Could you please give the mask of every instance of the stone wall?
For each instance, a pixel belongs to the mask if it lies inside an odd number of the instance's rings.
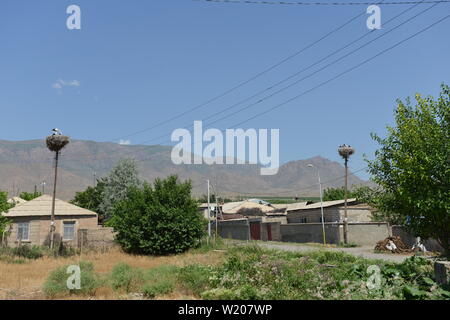
[[[109,247],[113,246],[115,244],[114,239],[115,234],[112,228],[106,227],[99,227],[95,229],[85,229],[79,230],[78,237],[78,242],[77,246],[81,249],[87,248],[88,249],[95,249]]]

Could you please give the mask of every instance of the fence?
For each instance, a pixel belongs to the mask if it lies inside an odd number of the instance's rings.
[[[386,223],[376,223],[369,222],[365,223],[348,223],[348,242],[364,246],[375,246],[376,242],[384,239],[389,236],[389,225]],[[323,243],[322,223],[293,223],[291,224],[281,225],[281,238],[283,242],[314,243]],[[331,244],[339,244],[344,239],[343,232],[343,223],[325,223],[325,227],[326,243]]]

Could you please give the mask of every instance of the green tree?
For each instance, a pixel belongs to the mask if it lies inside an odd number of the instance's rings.
[[[103,213],[106,218],[110,218],[112,213],[113,208],[116,203],[126,198],[128,189],[134,187],[140,187],[142,184],[138,178],[138,172],[136,162],[132,159],[128,158],[126,159],[120,160],[107,176],[103,180],[104,184],[102,193],[101,201],[97,209]]]
[[[4,232],[8,226],[10,222],[2,213],[7,212],[10,208],[14,207],[14,203],[8,203],[8,193],[6,192],[0,191],[0,240]]]
[[[375,160],[371,161],[367,160],[370,172],[374,181],[381,186],[382,190],[378,195],[377,202],[378,209],[383,212],[388,219],[400,222],[416,235],[425,238],[436,238],[449,256],[450,222],[450,92],[449,86],[443,84],[439,98],[435,100],[431,97],[424,98],[417,94],[415,107],[408,98],[405,103],[399,100],[395,113],[396,126],[387,126],[388,133],[386,138],[380,138],[377,134],[372,134],[372,138],[380,145],[380,149],[375,152]]]
[[[371,193],[372,189],[370,187],[366,186],[356,186],[349,190],[348,190],[347,194],[348,198],[356,198],[358,201],[367,202],[367,196]],[[344,186],[339,188],[328,188],[324,190],[323,199],[324,201],[341,200],[345,198],[345,190]]]
[[[26,192],[21,192],[19,195],[20,198],[25,200],[28,201],[29,201],[41,196],[42,194],[41,192],[37,192],[37,191],[32,193]]]
[[[112,216],[108,223],[117,232],[116,239],[126,251],[136,253],[158,255],[181,253],[198,244],[200,240],[205,234],[206,221],[198,210],[198,202],[191,197],[191,182],[179,183],[177,176],[171,176],[163,180],[157,178],[152,186],[145,182],[142,188],[132,187],[128,190],[127,197],[121,201],[117,202],[114,207]]]
[[[85,190],[80,192],[76,192],[74,199],[70,201],[73,204],[86,209],[96,212],[99,216],[100,221],[104,219],[105,212],[103,212],[99,205],[102,203],[104,188],[105,190],[105,183],[104,179],[97,179],[97,183],[96,183],[95,187],[89,187]]]

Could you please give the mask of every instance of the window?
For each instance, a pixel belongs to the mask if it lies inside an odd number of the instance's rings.
[[[300,224],[301,223],[307,223],[307,218],[301,218]]]
[[[63,240],[74,240],[75,238],[75,222],[73,221],[69,222],[63,222]]]
[[[17,236],[17,240],[26,241],[30,240],[29,239],[29,222],[22,222],[17,224],[18,228]]]

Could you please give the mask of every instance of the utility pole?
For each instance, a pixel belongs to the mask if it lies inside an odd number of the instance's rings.
[[[53,249],[54,243],[54,236],[56,227],[55,224],[55,204],[56,194],[58,163],[60,151],[69,143],[69,137],[63,136],[59,129],[56,128],[52,130],[54,133],[46,138],[46,142],[47,146],[50,151],[55,152],[55,160],[54,177],[54,181],[52,203],[51,213],[50,234],[50,249]]]
[[[52,202],[51,217],[50,238],[50,249],[52,249],[54,245],[55,222],[55,201],[56,195],[57,175],[58,164],[59,156],[59,152],[61,151],[57,150],[55,154],[55,158],[54,179],[53,193]]]
[[[45,193],[45,189],[46,181],[42,181],[41,183],[42,189],[42,193],[44,196]]]
[[[36,197],[37,193],[37,185],[35,185],[34,188],[34,194]]]
[[[338,151],[340,155],[344,160],[345,170],[345,190],[344,211],[344,243],[347,244],[348,242],[348,217],[347,212],[348,190],[348,160],[351,155],[354,154],[355,150],[353,147],[344,144],[339,147]]]
[[[313,164],[309,164],[306,166],[313,168],[315,168],[317,171],[319,186],[320,197],[321,209],[322,230],[323,240],[323,244],[326,245],[326,241],[325,224],[324,213],[323,208],[323,204],[322,187],[321,182],[319,169],[315,167],[314,166]]]
[[[96,173],[94,170],[93,175],[93,183],[94,189],[96,186],[96,180],[97,182],[96,177]]]
[[[210,182],[211,181],[207,180],[207,198],[208,204],[207,202],[208,208],[207,207],[208,217],[208,243],[209,243],[211,236],[211,221],[210,216],[211,218],[210,211]]]

